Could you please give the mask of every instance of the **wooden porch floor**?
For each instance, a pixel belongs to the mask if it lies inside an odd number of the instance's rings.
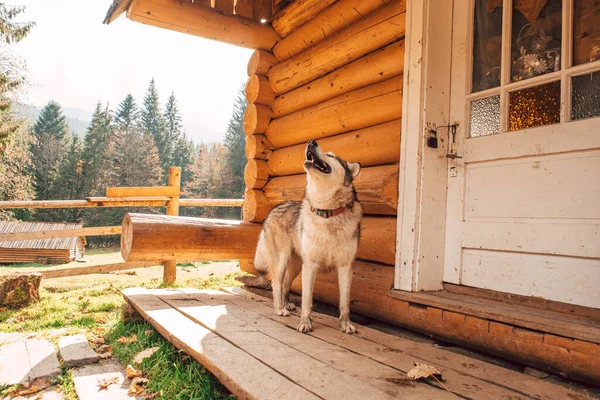
[[[177,348],[183,349],[214,374],[237,398],[252,399],[436,399],[459,398],[480,399],[587,399],[586,395],[562,386],[492,364],[435,347],[428,343],[419,342],[391,335],[363,326],[357,326],[358,334],[350,336],[339,332],[337,318],[321,314],[314,314],[313,333],[302,335],[295,331],[299,313],[295,311],[291,317],[279,317],[273,314],[270,301],[238,289],[227,289],[223,291],[203,291],[192,289],[157,289],[131,288],[123,291],[123,295],[143,317]],[[433,379],[411,381],[406,375],[416,362],[435,366],[443,373],[443,384]]]

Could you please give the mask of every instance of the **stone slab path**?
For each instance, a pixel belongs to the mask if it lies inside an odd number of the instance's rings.
[[[76,334],[78,335],[63,336],[59,338],[59,355],[65,367],[77,367],[97,363],[100,359],[98,355],[90,346],[84,334]]]
[[[50,380],[56,378],[61,372],[59,362],[53,346],[49,341],[41,339],[27,339],[27,340],[10,343],[0,347],[0,384],[6,384],[11,385],[38,379],[46,379]]]
[[[73,370],[73,379],[75,386],[76,392],[80,400],[122,400],[143,399],[143,396],[129,396],[128,393],[130,379],[126,378],[125,370],[119,362],[113,359],[103,360],[96,364],[92,364]],[[105,389],[100,389],[99,380],[115,378],[116,382]]]

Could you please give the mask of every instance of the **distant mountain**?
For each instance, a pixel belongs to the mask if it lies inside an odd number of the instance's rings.
[[[77,108],[68,108],[69,107],[62,109],[68,121],[69,127],[72,133],[82,138],[84,137],[88,125],[91,120],[92,112]],[[30,124],[34,124],[39,115],[42,107],[29,104],[22,104],[16,108],[18,113]]]

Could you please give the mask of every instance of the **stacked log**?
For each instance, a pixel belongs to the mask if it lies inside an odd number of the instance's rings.
[[[256,50],[249,61],[246,95],[249,104],[244,119],[247,164],[245,170],[246,195],[243,209],[244,221],[261,223],[272,208],[286,201],[302,199],[306,182],[303,164],[307,140],[317,140],[322,148],[347,160],[361,163],[362,169],[354,183],[365,214],[361,227],[361,239],[357,258],[392,266],[395,262],[396,220],[398,204],[398,169],[401,130],[404,45],[405,0],[296,0],[275,16],[271,24],[281,39],[271,51]],[[250,270],[251,260],[241,260],[241,269]]]

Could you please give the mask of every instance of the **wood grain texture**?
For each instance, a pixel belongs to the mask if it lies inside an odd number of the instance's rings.
[[[359,162],[362,168],[398,162],[400,153],[400,143],[401,121],[397,120],[347,133],[325,138],[318,141],[320,147],[327,152],[332,152],[346,161]],[[280,176],[304,173],[303,165],[305,158],[306,145],[304,143],[266,152],[265,158],[268,158],[269,166],[274,176]]]
[[[317,15],[329,6],[338,0],[297,0],[294,1],[280,12],[274,19],[271,24],[280,36],[284,37],[288,35],[293,31]]]
[[[112,272],[141,268],[145,268],[158,265],[162,265],[160,261],[140,261],[138,262],[123,262],[99,265],[67,268],[63,268],[45,269],[41,272],[45,279],[64,278],[62,277],[79,276],[93,274],[106,274]]]
[[[266,75],[270,68],[278,63],[277,59],[273,55],[271,52],[259,49],[256,49],[253,53],[249,59],[247,69],[247,73],[249,77],[253,75]]]
[[[246,159],[259,159],[263,160],[268,159],[271,153],[273,146],[264,135],[247,135],[246,138],[245,149]]]
[[[270,83],[274,91],[279,94],[285,93],[323,76],[367,54],[403,38],[405,34],[405,13],[400,1],[392,1],[387,7],[383,7],[370,14],[363,20],[354,24],[349,28],[330,38],[306,50],[290,59],[272,67],[268,73]]]
[[[211,8],[200,4],[167,0],[136,0],[129,9],[128,17],[133,21],[188,34],[190,34],[239,46],[254,49],[261,49],[270,50],[280,38],[271,26],[246,18],[239,16],[223,14]]]
[[[275,56],[280,60],[286,60],[307,49],[325,40],[328,40],[335,36],[375,10],[382,7],[385,7],[391,2],[387,1],[385,3],[380,0],[339,0],[297,29],[292,32],[278,43],[273,49]]]
[[[305,109],[271,121],[264,134],[274,146],[279,148],[307,142],[309,140],[315,140],[396,120],[402,117],[402,92],[403,79],[401,75],[382,82],[341,95]]]
[[[246,97],[248,104],[255,104],[270,105],[275,98],[275,94],[272,89],[266,77],[261,75],[251,75],[248,80],[245,87],[245,91]]]
[[[269,107],[263,105],[257,104],[248,104],[244,114],[244,121],[243,126],[245,134],[248,135],[259,134],[265,132],[270,122],[272,117],[272,113]]]
[[[59,238],[64,238],[80,236],[91,236],[118,235],[121,231],[121,226],[106,226],[102,227],[91,227],[71,229],[38,231],[34,232],[14,232],[0,233],[0,242],[7,241],[32,240],[40,239]]]
[[[291,91],[280,95],[272,101],[271,108],[275,117],[281,117],[354,90],[380,82],[402,74],[404,69],[404,40],[401,40],[367,55],[318,79]]]
[[[272,173],[270,170],[268,163],[264,160],[256,159],[249,159],[246,164],[244,171],[244,180],[247,188],[252,189],[260,189],[264,187]]]
[[[157,187],[116,187],[106,188],[106,197],[110,198],[131,197],[169,197],[178,196],[180,193],[180,189],[175,186],[159,186]]]

